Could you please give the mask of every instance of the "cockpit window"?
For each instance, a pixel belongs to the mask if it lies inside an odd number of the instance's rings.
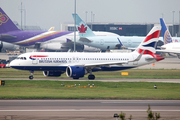
[[[22,60],[26,60],[26,57],[17,57],[16,59]]]

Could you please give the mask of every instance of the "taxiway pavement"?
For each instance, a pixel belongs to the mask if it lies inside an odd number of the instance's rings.
[[[115,120],[115,118],[113,118],[114,113],[120,114],[121,112],[126,113],[126,118],[129,118],[130,115],[132,115],[133,120],[143,120],[147,119],[147,114],[146,112],[149,104],[153,112],[155,112],[160,113],[161,117],[161,119],[168,120],[179,120],[180,118],[180,100],[0,100],[0,118],[1,120],[5,120],[7,118],[14,120],[12,119],[24,119],[28,120],[30,119],[43,120],[55,119],[68,120],[72,119],[75,120]]]

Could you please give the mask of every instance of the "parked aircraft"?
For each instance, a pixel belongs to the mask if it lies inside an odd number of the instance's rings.
[[[164,45],[162,46],[161,47],[162,50],[157,50],[158,52],[171,53],[177,54],[177,55],[180,60],[180,42],[173,42],[172,38],[169,32],[163,19],[161,18],[160,17],[160,22],[161,24],[163,37],[164,41]]]
[[[12,21],[0,7],[0,40],[6,42],[30,48],[36,48],[40,49],[42,48],[46,49],[51,50],[68,51],[69,49],[73,49],[74,45],[74,43],[70,40],[74,39],[74,32],[70,31],[53,31],[53,27],[48,30],[50,31],[23,31],[17,28],[17,27]],[[76,45],[77,51],[88,50],[94,50],[94,49],[99,51],[99,49],[98,48],[94,48],[90,46],[86,46],[77,43]],[[96,35],[101,36],[113,35],[118,36],[117,34],[106,32],[94,32]],[[80,39],[79,38],[78,34],[76,39]]]
[[[22,54],[10,63],[10,66],[13,68],[23,70],[27,70],[31,72],[31,76],[29,76],[29,79],[33,79],[33,72],[36,71],[43,71],[44,76],[59,76],[63,73],[66,72],[67,77],[71,77],[74,79],[79,79],[80,77],[84,77],[85,74],[90,73],[90,74],[87,79],[95,79],[95,77],[92,73],[92,72],[101,71],[114,71],[128,69],[140,66],[164,59],[164,57],[155,54],[155,45],[158,41],[159,36],[161,27],[159,26],[154,26],[153,28],[146,37],[137,48],[134,52],[128,53],[85,53],[73,52],[75,53],[69,52],[60,52],[58,53],[54,52],[48,53],[50,52],[35,52]]]

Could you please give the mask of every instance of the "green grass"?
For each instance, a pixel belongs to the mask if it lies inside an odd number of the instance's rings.
[[[18,80],[6,80],[5,82],[5,86],[0,86],[0,99],[155,99],[155,100],[159,99],[163,100],[170,99],[180,99],[180,84],[176,83],[159,83],[137,82],[110,82],[88,81],[58,81],[38,80],[34,81],[32,80],[28,81]],[[66,87],[62,87],[60,83],[64,83],[66,85],[73,85],[76,83],[78,87],[79,82],[82,86],[90,84],[92,85],[94,83],[96,87],[92,88]],[[158,89],[153,88],[154,84],[156,84]],[[115,85],[117,85],[117,89],[116,87]]]
[[[119,79],[118,78],[136,79],[180,79],[180,70],[178,69],[129,69],[127,70],[120,71],[106,72],[93,72],[93,74],[97,77],[95,78],[101,79],[106,78],[110,79],[115,78]],[[30,74],[30,72],[29,71],[25,71],[19,70],[8,68],[2,68],[4,69],[0,69],[0,78],[28,78]],[[34,74],[34,78],[44,78],[42,71],[35,71]],[[65,73],[61,75],[62,76],[57,78],[57,79],[68,78]],[[127,76],[123,76],[122,77],[121,72],[129,72],[129,75]],[[85,77],[86,79],[88,75],[85,75]]]

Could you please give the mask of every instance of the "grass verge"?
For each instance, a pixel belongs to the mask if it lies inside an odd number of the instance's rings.
[[[114,78],[133,79],[180,79],[180,70],[178,69],[129,69],[127,70],[120,71],[106,72],[93,72],[93,74],[97,77],[95,78],[102,79],[106,78],[110,79]],[[30,74],[30,72],[29,71],[25,71],[13,69],[11,68],[2,68],[4,69],[0,69],[0,78],[28,78]],[[34,74],[34,78],[44,78],[42,71],[35,71]],[[61,77],[56,77],[57,79],[68,78],[65,73],[60,76]],[[121,72],[129,72],[129,75],[127,76],[123,76],[122,77]],[[89,77],[87,76],[89,75],[85,75],[85,78]]]
[[[0,86],[0,99],[150,99],[159,100],[157,99],[166,100],[166,99],[175,100],[180,99],[180,84],[174,83],[160,83],[138,82],[110,82],[88,81],[56,81],[40,80],[32,81],[34,80],[29,81],[17,80],[9,80],[5,81],[5,86]],[[98,87],[86,88],[82,88],[78,87],[79,82],[82,86],[90,84],[92,85],[93,83]],[[66,85],[72,85],[77,84],[77,87],[62,87],[60,83],[64,83]],[[158,89],[154,89],[154,84],[156,84]]]

